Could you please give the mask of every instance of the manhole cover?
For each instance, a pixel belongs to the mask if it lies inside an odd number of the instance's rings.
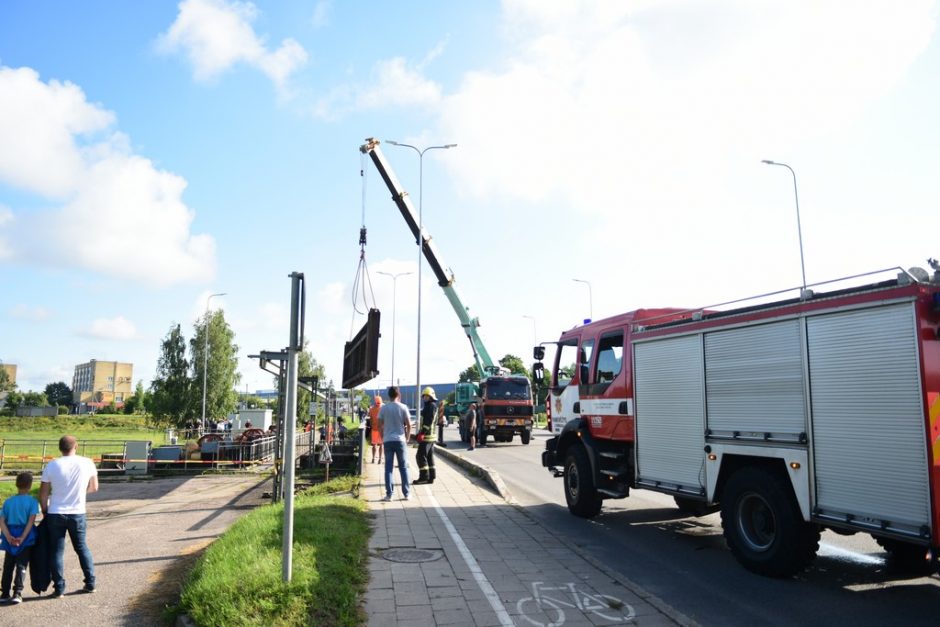
[[[406,563],[417,563],[433,561],[442,557],[442,552],[435,550],[431,550],[408,548],[401,548],[397,549],[391,549],[384,551],[383,555],[384,559],[395,562]]]

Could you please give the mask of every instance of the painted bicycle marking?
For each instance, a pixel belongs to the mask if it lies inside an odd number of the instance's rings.
[[[576,583],[569,583],[557,586],[548,585],[544,582],[532,582],[532,596],[522,598],[517,603],[517,609],[522,619],[537,627],[559,627],[565,623],[566,618],[565,609],[575,610],[586,615],[591,614],[612,624],[631,622],[636,616],[634,607],[610,595],[596,594],[579,590]],[[547,623],[530,617],[531,614],[540,613],[549,619]]]

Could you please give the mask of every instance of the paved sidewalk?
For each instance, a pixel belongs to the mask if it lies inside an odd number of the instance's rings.
[[[583,558],[574,548],[528,516],[523,509],[508,503],[482,480],[438,457],[438,476],[433,486],[412,486],[412,500],[403,502],[399,485],[391,503],[381,502],[384,492],[383,465],[365,463],[362,495],[375,515],[375,532],[370,543],[370,580],[365,603],[369,626],[400,625],[536,626],[637,624],[655,626],[693,623],[657,599],[621,583],[617,575]]]
[[[0,625],[130,626],[135,627],[164,624],[161,616],[164,602],[177,599],[183,573],[175,569],[180,559],[199,551],[220,535],[239,517],[267,501],[261,494],[270,484],[264,477],[248,475],[207,476],[158,478],[148,481],[118,482],[102,481],[98,492],[88,496],[88,541],[95,563],[97,590],[95,594],[76,593],[82,586],[82,575],[77,558],[70,544],[66,543],[65,562],[67,590],[64,597],[51,599],[48,592],[40,597],[27,587],[22,605],[0,607]]]

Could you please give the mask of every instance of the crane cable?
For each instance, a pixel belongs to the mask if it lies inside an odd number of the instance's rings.
[[[370,308],[375,308],[376,302],[366,260],[365,249],[367,242],[367,230],[365,222],[367,182],[364,154],[360,154],[360,175],[362,180],[361,223],[359,234],[360,257],[351,293],[353,309],[353,313],[350,328],[350,339],[354,334],[355,318],[357,314],[367,315]],[[360,310],[358,298],[361,289],[363,310]],[[371,299],[372,307],[368,306]]]

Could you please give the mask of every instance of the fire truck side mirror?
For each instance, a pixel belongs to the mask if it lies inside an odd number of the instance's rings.
[[[543,361],[545,354],[545,350],[544,346],[535,346],[533,350],[533,358],[537,361]]]
[[[541,385],[544,381],[544,366],[541,362],[537,362],[533,364],[532,371],[532,376],[533,380],[537,385]]]

